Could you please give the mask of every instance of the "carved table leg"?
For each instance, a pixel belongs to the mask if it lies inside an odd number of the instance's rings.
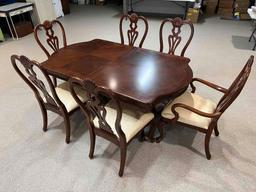
[[[163,130],[161,125],[160,127],[161,113],[164,107],[164,105],[165,104],[161,103],[157,105],[156,104],[152,111],[154,113],[155,117],[151,124],[150,129],[147,136],[146,136],[145,140],[152,142],[156,142],[159,143],[163,138]],[[160,134],[160,136],[159,137],[155,137],[155,135],[157,128]]]
[[[157,128],[157,122],[156,118],[154,118],[150,126],[150,128],[147,136],[145,136],[145,140],[146,140],[153,143],[154,142],[157,140],[154,138],[154,135]]]

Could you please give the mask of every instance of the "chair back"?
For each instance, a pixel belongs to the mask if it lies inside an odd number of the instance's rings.
[[[41,104],[46,104],[44,105],[50,106],[54,109],[58,110],[59,106],[61,106],[65,108],[61,101],[59,99],[57,95],[54,87],[51,80],[47,74],[40,66],[40,64],[34,61],[29,60],[27,57],[23,56],[12,55],[11,57],[11,61],[14,68],[18,74],[26,83],[33,91],[37,99]],[[45,80],[47,84],[44,83]]]
[[[71,93],[78,104],[82,110],[85,116],[89,123],[89,127],[92,129],[95,129],[95,126],[93,122],[94,118],[97,118],[99,127],[105,134],[109,134],[115,137],[114,131],[118,134],[120,141],[126,141],[125,135],[121,128],[122,109],[119,102],[114,93],[109,89],[102,87],[97,86],[95,83],[90,80],[86,79],[87,80],[81,80],[77,78],[72,78],[69,80]],[[106,118],[108,112],[106,109],[106,103],[111,103],[112,109],[116,111],[116,115],[113,120],[115,123],[115,127],[111,127],[108,122]],[[78,86],[83,89],[87,95],[87,100],[83,103],[77,95],[73,89]]]
[[[219,102],[216,109],[216,112],[220,112],[222,113],[231,105],[241,92],[246,83],[248,78],[251,71],[251,68],[254,61],[254,56],[251,56],[239,74],[231,85],[228,89],[228,90],[223,96]]]
[[[164,36],[163,32],[164,26],[168,25],[166,24],[171,24],[171,34],[167,37],[169,46],[168,54],[175,55],[175,52],[182,40],[181,33],[181,29],[184,25],[188,25],[190,29],[190,33],[186,42],[182,50],[180,55],[183,56],[184,56],[185,52],[192,40],[194,33],[194,27],[191,21],[189,20],[182,20],[182,19],[177,17],[177,18],[172,19],[170,18],[165,19],[162,23],[160,27],[159,35],[160,41],[160,52],[163,52],[164,50]]]
[[[57,20],[49,21],[47,20],[42,24],[37,25],[34,29],[34,36],[38,44],[48,57],[50,57],[51,54],[56,52],[60,49],[60,44],[59,39],[56,35],[53,29],[53,25],[55,25],[61,29],[62,37],[63,47],[66,47],[67,46],[66,37],[65,31],[63,25]],[[52,51],[51,53],[49,51],[43,43],[43,42],[39,37],[38,32],[40,31],[43,30],[45,31],[46,41],[49,47]]]
[[[124,21],[129,21],[129,28],[127,31],[128,45],[133,46],[135,45],[135,43],[139,36],[138,23],[141,20],[144,24],[144,31],[141,39],[139,43],[139,47],[141,48],[147,35],[148,31],[148,23],[146,18],[142,16],[138,16],[138,15],[134,13],[130,15],[123,15],[120,20],[119,30],[120,30],[121,43],[124,44]]]

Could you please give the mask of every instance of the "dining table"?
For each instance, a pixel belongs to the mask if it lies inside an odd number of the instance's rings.
[[[45,61],[41,63],[42,68],[50,75],[60,79],[67,80],[72,77],[83,79],[89,79],[99,86],[105,87],[113,91],[121,101],[134,105],[145,111],[150,111],[154,113],[156,118],[160,116],[164,101],[175,98],[182,94],[188,87],[193,77],[193,73],[189,65],[190,59],[185,57],[171,55],[155,51],[100,39],[94,39],[94,40],[72,44],[60,49],[59,51],[53,54]],[[153,141],[153,136],[149,139]]]

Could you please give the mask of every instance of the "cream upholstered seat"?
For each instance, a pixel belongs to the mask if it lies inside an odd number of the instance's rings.
[[[162,112],[162,116],[168,119],[172,119],[176,116],[172,113],[171,109],[173,105],[177,103],[181,103],[192,107],[200,111],[208,113],[212,113],[215,111],[217,104],[212,101],[208,99],[206,99],[200,96],[193,93],[187,92],[185,92],[185,93],[167,105]],[[211,118],[204,117],[185,109],[181,108],[176,108],[177,113],[178,111],[179,117],[178,121],[183,123],[188,124],[206,129],[208,129],[210,122],[211,122]]]
[[[124,133],[126,137],[126,141],[128,142],[140,131],[154,118],[154,114],[152,113],[135,113],[129,110],[123,110],[121,122],[121,128]],[[107,114],[106,116],[106,120],[113,132],[117,137],[119,137],[117,132],[116,131],[115,126],[116,114],[117,116],[116,110],[109,107],[106,107]],[[96,116],[93,121],[95,126],[98,128],[99,126],[98,118]]]
[[[66,108],[67,112],[69,112],[73,110],[79,106],[73,97],[70,92],[69,85],[69,83],[67,82],[63,82],[65,83],[62,83],[55,88],[57,96],[58,96],[60,100],[64,105]],[[75,87],[75,90],[79,98],[83,102],[87,101],[86,100],[86,95],[83,90],[77,87]]]

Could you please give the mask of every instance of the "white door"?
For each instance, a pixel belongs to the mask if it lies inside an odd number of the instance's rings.
[[[35,5],[34,8],[32,15],[32,18],[34,25],[42,23],[46,20],[53,20],[57,18],[56,15],[55,10],[53,4],[53,0],[27,0],[27,2],[31,2]]]
[[[53,1],[53,5],[57,19],[59,17],[65,16],[64,15],[62,8],[61,0],[51,0]]]

